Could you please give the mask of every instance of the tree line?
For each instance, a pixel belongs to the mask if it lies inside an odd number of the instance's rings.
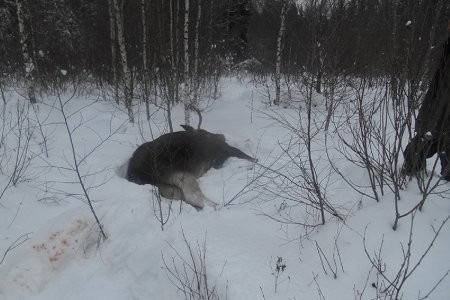
[[[241,68],[255,74],[313,74],[318,92],[322,84],[322,78],[329,76],[367,76],[371,78],[392,77],[395,85],[399,78],[420,80],[428,78],[435,60],[434,50],[446,38],[446,21],[450,19],[450,6],[447,0],[307,0],[303,1],[279,0],[93,0],[5,0],[0,2],[0,72],[3,82],[9,78],[28,78],[45,87],[63,74],[66,78],[81,77],[99,84],[117,84],[119,88],[128,86],[128,97],[133,97],[133,88],[139,83],[148,90],[152,84],[166,85],[165,92],[172,101],[178,101],[182,83],[203,78],[218,78],[221,74]],[[198,84],[197,88],[190,88],[189,93],[193,98],[202,84]]]

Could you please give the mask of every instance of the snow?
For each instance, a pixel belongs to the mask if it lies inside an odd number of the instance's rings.
[[[394,208],[393,196],[389,191],[377,202],[357,194],[337,174],[331,173],[327,192],[328,200],[345,214],[345,223],[327,215],[327,224],[307,229],[301,225],[276,222],[273,218],[290,215],[300,223],[303,216],[312,217],[300,207],[292,207],[284,202],[281,194],[269,194],[258,186],[255,178],[265,170],[262,166],[234,158],[229,159],[220,170],[212,169],[199,180],[202,190],[207,197],[220,204],[218,209],[207,208],[199,212],[187,205],[162,199],[164,226],[158,221],[160,216],[153,186],[137,186],[121,177],[120,172],[137,145],[167,131],[164,113],[156,110],[149,126],[142,113],[134,125],[128,123],[126,113],[112,102],[95,96],[79,95],[67,102],[65,108],[71,127],[82,174],[94,174],[84,178],[96,211],[108,235],[107,241],[98,243],[98,231],[75,177],[68,137],[56,97],[50,95],[44,97],[35,114],[30,110],[30,120],[36,124],[36,115],[41,122],[48,149],[48,158],[45,154],[43,139],[35,127],[28,155],[33,157],[22,181],[7,189],[0,201],[0,259],[6,254],[0,266],[0,299],[185,299],[185,295],[174,286],[175,280],[167,269],[181,269],[192,262],[187,243],[193,251],[195,262],[200,264],[203,252],[208,285],[220,299],[376,299],[377,291],[372,285],[380,285],[382,281],[371,266],[364,249],[364,242],[371,258],[380,253],[386,276],[393,278],[402,263],[410,232],[411,218],[401,219],[398,229],[393,232]],[[281,108],[268,106],[265,89],[235,78],[224,78],[221,83],[221,95],[204,114],[202,127],[212,132],[223,133],[228,143],[257,158],[260,164],[281,170],[285,160],[280,145],[286,145],[293,134],[272,117],[278,115],[295,122],[299,114],[296,107]],[[427,255],[405,284],[401,299],[415,299],[426,294],[450,268],[448,253],[450,246],[450,225],[445,224]],[[440,193],[431,195],[421,212],[416,213],[413,225],[411,267],[419,260],[433,239],[434,233],[450,214],[449,183],[443,183]],[[347,177],[357,183],[368,186],[368,178],[364,170],[336,156],[336,162]],[[411,181],[402,193],[401,208],[404,212],[422,198],[417,186]],[[315,139],[315,153],[321,176],[330,173],[322,139]],[[447,276],[428,299],[450,299],[450,284]],[[17,92],[11,91],[7,108],[14,115],[17,105],[27,105]],[[182,105],[173,108],[173,123],[178,131],[183,118]],[[327,113],[318,94],[315,120],[322,120]],[[7,184],[8,177],[0,172],[0,189]],[[278,257],[286,266],[284,271],[276,272]],[[7,174],[8,164],[3,159],[1,171]],[[329,135],[331,145],[338,135]],[[275,187],[268,179],[267,188]],[[67,91],[63,100],[71,98]]]
[[[31,63],[27,62],[25,65],[25,69],[26,73],[31,73],[34,69],[35,68],[33,63]]]

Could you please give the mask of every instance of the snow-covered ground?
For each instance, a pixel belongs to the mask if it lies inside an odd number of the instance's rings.
[[[46,96],[38,106],[36,113],[30,107],[23,128],[39,124],[34,129],[26,156],[31,157],[30,164],[15,186],[10,186],[0,199],[0,299],[118,299],[186,299],[185,294],[177,288],[184,284],[197,289],[194,265],[198,274],[205,272],[200,290],[211,290],[210,299],[376,299],[388,282],[376,273],[367,256],[375,258],[391,281],[404,262],[411,230],[411,217],[401,219],[398,229],[393,231],[394,203],[392,194],[388,192],[377,202],[357,194],[336,174],[330,171],[323,138],[315,138],[313,147],[321,178],[326,179],[326,197],[345,217],[345,223],[329,216],[325,225],[309,228],[298,224],[317,213],[302,211],[303,206],[290,207],[280,191],[274,190],[279,196],[266,192],[275,183],[266,175],[264,166],[284,172],[283,163],[286,158],[281,147],[287,145],[292,133],[273,118],[282,116],[294,123],[299,114],[297,107],[277,108],[269,106],[262,90],[233,78],[222,80],[221,95],[204,114],[202,127],[212,132],[224,133],[228,143],[257,158],[260,165],[233,158],[228,160],[222,169],[212,169],[199,180],[203,192],[212,200],[220,204],[217,210],[209,208],[199,212],[188,205],[163,199],[161,214],[152,185],[140,186],[122,179],[120,170],[138,145],[167,131],[164,113],[156,110],[149,123],[141,113],[137,124],[129,124],[125,112],[101,97],[77,95],[65,105],[74,141],[81,174],[108,237],[106,241],[98,243],[98,230],[73,171],[73,158],[67,133],[56,97]],[[417,299],[427,294],[450,269],[450,224],[446,223],[429,250],[402,287],[402,299]],[[422,211],[415,215],[412,233],[411,256],[408,272],[412,270],[429,246],[443,220],[450,215],[449,182],[439,188],[443,193],[429,196]],[[20,147],[11,143],[18,140],[17,127],[12,122],[4,128],[2,136],[8,136],[8,146],[1,148],[0,193],[8,183],[11,167]],[[336,157],[336,163],[347,177],[365,186],[369,185],[365,170]],[[412,181],[402,193],[401,205],[404,210],[418,202],[421,196],[416,184]],[[13,121],[17,119],[17,108],[26,102],[15,92],[10,92],[7,112],[1,118]],[[450,299],[450,277],[445,277],[428,299]],[[182,106],[174,108],[173,121],[176,130],[181,130]],[[315,121],[321,122],[326,112],[318,96]],[[289,216],[292,222],[277,222],[273,218]],[[7,128],[14,127],[16,135],[7,135]],[[70,94],[64,94],[62,101],[70,99]],[[330,134],[331,144],[337,135]]]

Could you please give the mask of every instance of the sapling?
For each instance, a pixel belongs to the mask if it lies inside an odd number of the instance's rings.
[[[278,285],[281,274],[283,274],[286,268],[286,264],[283,262],[283,258],[279,256],[278,255],[277,260],[275,266],[275,268],[272,274],[274,277],[274,292],[277,293]]]

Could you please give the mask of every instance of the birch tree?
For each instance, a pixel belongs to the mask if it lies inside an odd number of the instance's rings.
[[[150,89],[149,84],[149,78],[147,55],[148,55],[147,34],[146,9],[146,0],[141,0],[141,11],[142,33],[142,51],[143,73],[143,89],[144,87],[143,96],[145,104],[147,120],[150,120],[149,94]]]
[[[28,39],[29,33],[26,32],[25,25],[25,14],[23,4],[24,0],[16,0],[16,8],[19,30],[20,43],[23,60],[24,67],[25,71],[25,85],[30,103],[37,103],[35,94],[35,90],[33,81],[32,72],[35,66],[33,59],[29,52],[28,45]]]
[[[275,76],[275,81],[276,93],[274,102],[275,106],[280,104],[281,76],[281,63],[283,47],[283,40],[285,32],[286,22],[287,8],[289,0],[281,0],[282,5],[280,19],[280,27],[278,32],[277,43],[276,57]]]
[[[116,47],[117,43],[116,32],[116,25],[114,5],[112,2],[114,0],[108,0],[109,14],[110,31],[111,47],[111,62],[113,79],[114,99],[117,104],[119,104],[119,90],[117,74],[117,58]]]
[[[197,109],[199,99],[198,98],[199,94],[200,82],[200,77],[198,73],[199,61],[199,38],[200,24],[202,8],[202,1],[198,0],[197,17],[195,27],[195,31],[194,52],[194,69],[193,73],[194,79],[194,94],[193,105],[197,107]]]
[[[191,81],[190,77],[189,54],[189,0],[185,0],[184,23],[184,32],[183,36],[184,40],[184,95],[184,110],[185,124],[190,126],[190,120],[191,116],[190,109],[191,103],[190,94],[191,90],[190,81]]]
[[[176,18],[174,18],[173,7],[173,0],[170,0],[169,5],[169,26],[170,33],[169,31],[170,41],[170,54],[171,74],[171,81],[168,87],[170,98],[168,101],[171,101],[173,104],[178,101],[178,72],[177,68],[178,58],[178,54],[177,47],[175,47],[175,41],[178,37],[178,19],[179,5],[179,1],[177,1],[176,10],[175,14]]]
[[[123,0],[119,7],[119,0],[113,0],[115,16],[116,25],[117,29],[117,39],[121,61],[123,75],[124,87],[124,91],[125,105],[127,109],[129,120],[132,123],[134,123],[134,116],[132,104],[133,90],[133,85],[130,68],[128,63],[127,56],[126,43],[124,30],[123,11]]]

